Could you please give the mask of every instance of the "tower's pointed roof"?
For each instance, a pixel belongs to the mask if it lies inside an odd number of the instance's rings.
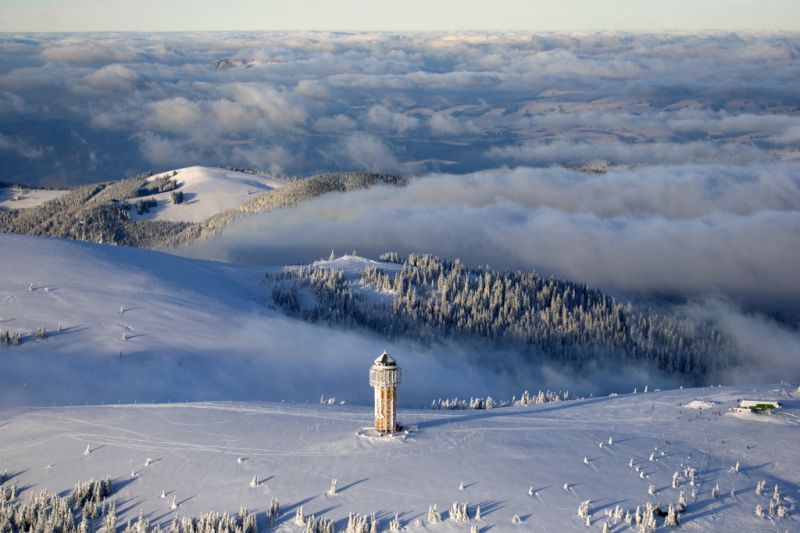
[[[381,355],[374,360],[374,366],[396,366],[396,362],[385,350]]]

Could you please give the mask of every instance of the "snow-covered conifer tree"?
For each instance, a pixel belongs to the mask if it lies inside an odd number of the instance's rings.
[[[437,509],[437,505],[435,504],[430,506],[428,511],[427,518],[427,522],[431,524],[435,524],[441,522],[441,516]]]
[[[578,508],[577,515],[580,517],[584,518],[590,515],[590,508],[591,500],[585,500],[580,503]]]
[[[677,527],[679,524],[679,516],[674,505],[670,504],[668,508],[667,515],[665,519],[664,525],[667,527]]]

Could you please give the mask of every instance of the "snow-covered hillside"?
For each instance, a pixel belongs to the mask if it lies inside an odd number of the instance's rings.
[[[13,186],[15,187],[0,187],[0,208],[9,209],[21,209],[38,206],[45,202],[58,198],[66,193],[66,190],[43,189],[31,189]]]
[[[332,329],[290,319],[270,306],[269,289],[262,284],[265,269],[188,259],[153,251],[44,238],[2,234],[0,238],[0,330],[24,335],[20,346],[0,346],[0,406],[182,400],[314,400],[323,394],[363,403],[370,399],[370,390],[363,387],[370,361],[385,348],[395,355],[410,372],[404,401],[417,405],[427,404],[436,397],[519,393],[524,388],[536,388],[537,384],[502,376],[485,376],[480,369],[472,368],[457,349],[425,348],[401,342],[388,342],[376,336]],[[439,377],[446,367],[457,369],[462,379],[442,384]],[[37,340],[35,330],[45,327],[49,336]]]
[[[379,441],[357,436],[357,429],[370,424],[372,412],[366,407],[237,403],[167,404],[0,410],[0,465],[23,490],[21,500],[41,490],[64,491],[80,480],[111,478],[122,523],[141,514],[153,524],[167,525],[174,516],[193,516],[210,511],[237,513],[241,505],[258,512],[260,529],[265,527],[264,513],[273,497],[282,505],[277,531],[302,531],[293,521],[297,509],[334,520],[338,531],[344,530],[348,513],[376,513],[384,532],[395,513],[407,531],[456,532],[475,524],[481,531],[600,531],[607,519],[613,532],[637,530],[605,516],[619,506],[622,515],[650,502],[665,509],[684,495],[688,506],[681,516],[681,531],[800,531],[797,506],[800,471],[797,454],[800,392],[785,387],[731,388],[726,387],[643,393],[534,406],[475,411],[400,410],[400,421],[412,429],[406,437]],[[732,414],[727,410],[740,397],[777,398],[784,407],[774,415]],[[481,520],[461,524],[446,519],[453,501],[468,502],[472,518],[480,505]],[[790,518],[756,517],[756,504],[768,511],[776,484]],[[581,501],[590,501],[590,527],[576,514]],[[431,525],[427,519],[429,506],[436,504],[445,522]],[[338,479],[338,494],[327,494],[332,479]],[[714,407],[701,410],[685,406],[694,402]],[[767,486],[760,496],[755,491],[761,480]],[[515,514],[522,523],[512,524]]]
[[[144,197],[155,199],[159,204],[142,215],[138,215],[135,210],[130,211],[134,220],[139,218],[180,222],[201,222],[218,213],[239,207],[253,196],[283,185],[284,180],[218,168],[194,166],[163,173],[152,176],[149,181],[172,176],[184,198],[182,203],[174,204],[171,200],[171,192],[165,192]]]

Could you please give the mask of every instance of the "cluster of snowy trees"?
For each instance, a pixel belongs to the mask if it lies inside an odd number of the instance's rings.
[[[0,531],[56,531],[66,533],[86,533],[97,530],[101,521],[107,531],[116,531],[116,505],[107,501],[112,489],[111,482],[107,479],[99,481],[90,481],[76,484],[70,496],[61,496],[43,491],[24,502],[20,501],[15,485],[10,486],[8,492],[5,487],[0,488]]]
[[[178,188],[177,182],[172,178],[177,175],[177,171],[174,171],[170,176],[162,176],[148,181],[137,190],[135,196],[138,197],[148,196],[165,192],[173,191]]]
[[[704,377],[732,363],[732,350],[728,341],[712,325],[683,317],[664,314],[648,309],[635,309],[581,283],[542,277],[532,272],[498,271],[485,267],[470,270],[458,260],[448,262],[429,254],[411,254],[397,272],[386,272],[378,268],[367,268],[357,283],[348,281],[340,271],[315,267],[292,269],[266,276],[273,285],[272,294],[275,302],[294,315],[307,320],[362,327],[390,337],[408,336],[430,342],[446,338],[471,338],[520,349],[533,358],[545,353],[550,359],[579,366],[599,356],[621,364],[628,362],[648,363],[670,374],[687,376],[695,382],[702,383]],[[301,305],[301,294],[310,294],[317,305]],[[375,293],[392,294],[391,300],[373,297]],[[384,258],[397,258],[397,254],[386,254]]]
[[[779,486],[775,484],[773,492],[767,506],[767,512],[761,504],[757,504],[755,511],[756,515],[762,518],[767,517],[788,518],[790,511],[794,508],[794,504],[792,500],[787,498],[788,504],[784,502]],[[756,495],[763,496],[767,481],[763,480],[757,484],[755,491]]]
[[[256,516],[245,508],[241,508],[238,514],[220,513],[213,512],[203,514],[196,518],[182,518],[174,517],[170,525],[163,529],[158,525],[152,526],[141,513],[136,521],[128,523],[122,533],[181,533],[258,533]]]
[[[490,396],[484,397],[470,397],[469,400],[456,397],[452,398],[438,399],[432,401],[431,406],[432,409],[450,409],[454,410],[467,409],[477,410],[488,409],[513,405],[521,406],[534,405],[564,401],[571,399],[569,393],[559,391],[555,392],[539,390],[536,394],[532,395],[527,391],[523,392],[518,400],[515,395],[510,401],[504,400],[497,402]]]
[[[148,198],[144,199],[139,199],[136,203],[136,210],[137,214],[141,215],[148,212],[151,208],[155,208],[158,204],[156,199],[152,198]]]
[[[26,333],[18,331],[0,330],[0,345],[9,346],[16,346],[20,345],[28,338],[35,338],[39,340],[43,340],[47,338],[49,334],[45,326],[40,326],[33,330]],[[59,324],[59,332],[61,330]]]
[[[23,334],[18,331],[12,332],[6,330],[4,331],[0,330],[0,345],[11,346],[17,346],[23,343],[24,338]]]

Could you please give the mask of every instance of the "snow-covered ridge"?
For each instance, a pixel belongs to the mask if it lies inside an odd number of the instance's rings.
[[[264,514],[273,497],[281,503],[276,532],[300,531],[293,521],[297,510],[334,520],[337,531],[344,531],[349,513],[376,514],[383,532],[396,513],[405,531],[454,533],[474,527],[499,533],[526,531],[601,531],[607,521],[612,532],[640,530],[624,523],[624,515],[649,502],[665,510],[683,497],[687,508],[680,514],[681,530],[704,532],[729,531],[797,531],[800,526],[796,506],[800,467],[796,460],[800,393],[793,387],[760,386],[673,390],[480,411],[399,410],[399,422],[412,429],[406,437],[387,440],[359,438],[355,432],[371,423],[372,411],[368,407],[243,403],[192,403],[0,410],[0,463],[22,490],[20,501],[42,490],[59,493],[88,478],[112,480],[120,525],[140,515],[163,528],[175,517],[188,517],[211,511],[235,513],[242,506],[258,514],[260,530],[267,531]],[[783,412],[755,417],[780,419],[781,424],[766,424],[728,414],[738,397],[754,395],[781,399]],[[449,519],[452,502],[468,502],[468,522]],[[682,407],[699,398],[718,403],[714,409],[699,411]],[[436,504],[443,522],[430,523],[428,509]],[[771,500],[774,516],[758,517],[754,511],[760,505],[767,515]],[[588,501],[588,519],[577,514],[581,503]],[[790,513],[788,518],[777,517],[778,504]],[[336,494],[330,493],[331,479],[338,480]],[[660,532],[665,518],[656,517]]]
[[[348,254],[339,257],[332,257],[328,259],[322,259],[311,263],[307,267],[312,269],[316,268],[328,270],[339,270],[348,278],[352,278],[360,276],[368,268],[378,268],[388,273],[394,272],[401,269],[402,265],[398,263],[374,260],[356,255]],[[307,268],[303,266],[292,266],[287,268],[292,269]]]
[[[254,196],[284,185],[285,180],[218,168],[193,166],[157,174],[149,178],[151,182],[161,178],[170,178],[178,184],[177,191],[183,192],[183,202],[179,204],[172,203],[170,191],[146,196],[141,199],[155,199],[159,204],[139,216],[135,210],[131,210],[131,216],[135,219],[161,220],[179,222],[200,222],[227,210],[237,208]]]
[[[447,368],[458,368],[461,379],[443,385],[438,377],[445,367],[443,353],[352,331],[344,331],[291,319],[271,306],[270,289],[263,283],[266,269],[188,259],[148,250],[0,233],[0,330],[24,337],[21,346],[5,346],[0,341],[0,406],[182,400],[317,400],[321,394],[361,404],[370,402],[372,390],[365,386],[366,369],[384,348],[401,359],[404,367],[413,371],[400,403],[426,406],[435,397],[517,393],[524,388],[537,388],[537,383],[514,384],[504,377],[487,375],[464,360],[447,358]],[[46,328],[47,338],[37,339],[35,331]],[[308,373],[309,364],[318,371]]]
[[[67,190],[41,189],[31,189],[15,186],[10,187],[0,187],[0,208],[11,209],[21,209],[39,206],[44,203],[51,200],[56,199],[68,192]]]

